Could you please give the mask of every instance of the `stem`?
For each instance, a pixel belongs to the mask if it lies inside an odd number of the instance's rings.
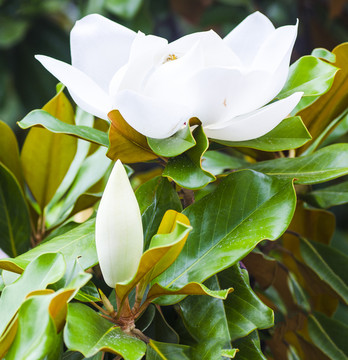
[[[94,302],[91,302],[91,304],[104,314],[108,316],[109,314],[109,312],[108,312],[104,309]]]

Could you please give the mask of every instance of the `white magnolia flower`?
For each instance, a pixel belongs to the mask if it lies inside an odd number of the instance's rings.
[[[71,47],[72,65],[44,56],[37,56],[38,60],[69,89],[70,94],[80,107],[100,118],[107,119],[107,113],[114,109],[118,109],[126,121],[139,132],[149,137],[164,138],[171,136],[192,117],[198,117],[202,123],[208,137],[222,140],[239,141],[260,137],[274,128],[287,116],[300,100],[302,93],[298,92],[286,98],[267,105],[281,90],[288,76],[290,57],[297,33],[297,24],[293,26],[285,26],[275,29],[270,20],[258,11],[249,16],[223,39],[212,30],[190,34],[168,44],[167,39],[130,30],[99,15],[89,15],[77,22],[71,32]]]
[[[117,283],[123,282],[131,279],[136,273],[143,251],[143,233],[141,216],[139,206],[131,186],[126,172],[120,160],[118,160],[114,166],[103,194],[98,210],[96,220],[96,230],[95,235],[97,252],[100,266],[105,281],[110,287],[114,288]]]

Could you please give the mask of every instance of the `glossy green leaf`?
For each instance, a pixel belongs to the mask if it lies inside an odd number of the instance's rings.
[[[288,78],[283,88],[276,98],[282,98],[287,97],[296,92],[303,92],[305,96],[317,96],[323,94],[330,89],[334,80],[334,77],[338,70],[338,68],[326,62],[321,60],[314,56],[303,56],[293,64],[290,67]]]
[[[70,291],[63,291],[47,295],[35,296],[28,299],[23,303],[19,311],[18,322],[18,330],[13,343],[6,357],[9,360],[46,359],[51,360],[60,359],[63,348],[62,337],[60,331],[65,321],[67,305],[66,303],[70,296]],[[57,329],[57,320],[60,325]]]
[[[175,330],[171,326],[167,321],[160,307],[156,308],[154,304],[150,304],[146,311],[153,308],[153,316],[151,324],[147,327],[146,333],[149,338],[156,341],[169,343],[174,344],[178,344],[180,340],[179,336]],[[141,329],[138,325],[138,320],[135,325],[140,329]]]
[[[10,127],[4,122],[0,120],[0,162],[11,171],[19,183],[22,185],[23,181],[23,178],[21,166],[19,154],[18,144],[14,133]]]
[[[321,59],[323,59],[331,63],[335,63],[336,59],[336,58],[335,54],[324,48],[317,48],[312,51],[311,55]]]
[[[310,155],[307,155],[295,158],[281,158],[273,160],[265,161],[249,165],[248,168],[270,175],[290,179],[295,179],[296,183],[303,184],[315,184],[331,180],[344,175],[348,174],[348,144],[335,144],[321,149]]]
[[[207,171],[202,168],[202,158],[209,145],[208,139],[204,133],[202,126],[198,126],[193,132],[194,137],[197,143],[194,147],[188,150],[184,153],[174,158],[170,158],[163,172],[163,176],[175,181],[179,185],[188,189],[196,189],[204,187],[209,183],[215,180],[215,177]]]
[[[76,138],[63,134],[55,134],[45,129],[36,128],[32,128],[27,136],[21,151],[21,159],[24,176],[27,184],[32,194],[36,200],[41,210],[49,203],[65,176],[75,155],[77,144]],[[73,108],[64,94],[61,90],[52,100],[45,105],[43,109],[64,122],[70,124],[74,124],[74,115]]]
[[[57,237],[45,242],[25,253],[13,259],[0,259],[0,268],[14,272],[21,273],[34,258],[38,256],[49,252],[60,253],[64,255],[64,258],[67,264],[73,264],[77,258],[79,258],[79,262],[83,269],[87,269],[98,263],[94,237],[95,227],[95,219],[91,219],[77,227]]]
[[[216,298],[204,296],[190,296],[179,303],[181,309],[180,313],[183,319],[185,326],[194,339],[198,342],[197,346],[201,349],[196,349],[199,353],[204,352],[210,359],[215,359],[217,355],[221,358],[220,351],[224,348],[228,348],[231,341],[229,330],[228,323],[224,306],[224,301]],[[205,284],[210,288],[216,290],[220,289],[220,288],[216,275],[206,281]],[[225,301],[234,294],[232,292]]]
[[[49,360],[59,359],[62,351],[62,339],[61,334],[57,334],[56,329],[47,309],[49,304],[47,300],[47,296],[35,296],[25,301],[19,311],[18,330],[13,343],[9,351],[6,355],[6,360],[48,359]]]
[[[98,290],[92,281],[90,281],[84,286],[83,286],[75,296],[75,299],[79,301],[86,302],[97,302],[101,301],[100,296]]]
[[[18,124],[22,129],[27,129],[33,127],[42,127],[54,133],[59,133],[71,135],[78,138],[94,143],[107,147],[109,146],[108,134],[100,130],[91,127],[80,125],[74,125],[62,121],[43,110],[33,110],[21,120]]]
[[[336,320],[329,318],[322,314],[318,312],[314,314],[309,316],[308,323],[308,332],[310,337],[315,345],[325,354],[332,360],[343,360],[347,359],[348,355],[348,348],[346,339],[348,335],[348,326]]]
[[[77,150],[74,158],[69,168],[69,169],[51,201],[50,202],[47,207],[46,215],[50,216],[52,209],[57,202],[64,196],[69,189],[73,182],[80,168],[88,154],[91,149],[91,143],[78,138],[77,143]],[[75,119],[76,125],[86,126],[90,128],[94,125],[94,116],[85,112],[77,107]]]
[[[275,240],[285,231],[291,220],[295,207],[296,201],[292,181],[279,179],[251,171],[238,171],[227,176],[211,194],[207,195],[187,208],[183,212],[189,219],[193,229],[181,253],[173,265],[155,280],[163,286],[178,288],[190,282],[202,282],[216,273],[232,265],[245,256],[263,239]]]
[[[106,149],[101,147],[95,152],[84,160],[79,169],[73,182],[61,202],[57,205],[57,209],[51,208],[53,215],[47,217],[51,226],[61,222],[73,213],[74,210],[78,209],[77,205],[81,206],[81,201],[86,199],[86,193],[96,184],[105,177],[106,177],[112,165],[112,161],[106,157]],[[87,205],[92,200],[97,200],[96,198],[92,199],[88,197]],[[85,199],[81,199],[82,196]]]
[[[149,360],[192,360],[191,348],[188,346],[176,344],[172,344],[159,342],[151,340],[147,348],[146,357]]]
[[[224,145],[236,147],[246,147],[266,151],[279,151],[298,148],[308,142],[312,138],[299,116],[295,116],[284,119],[279,125],[269,132],[261,137],[255,139],[244,141],[234,142],[215,140],[214,141]]]
[[[28,250],[30,246],[30,237],[31,233],[29,213],[28,207],[26,202],[20,185],[12,173],[0,162],[0,243],[0,248],[6,252],[10,256],[14,257]]]
[[[227,298],[223,303],[224,305],[230,336],[232,341],[239,338],[247,335],[256,329],[263,329],[272,327],[274,323],[274,315],[272,310],[263,303],[253,291],[249,282],[249,278],[247,270],[240,268],[238,264],[219,273],[218,276],[219,283],[221,288],[233,287],[234,291]]]
[[[135,194],[141,211],[144,233],[144,249],[146,250],[150,243],[151,238],[156,234],[159,226],[166,211],[171,209],[180,212],[182,208],[180,200],[174,188],[166,178],[159,177],[155,177],[142,185],[136,190]]]
[[[219,273],[217,277],[207,280],[207,286],[214,289],[231,287],[235,290],[223,301],[208,297],[188,297],[180,302],[181,314],[187,328],[193,337],[199,341],[204,341],[210,338],[225,339],[225,342],[229,342],[247,335],[257,328],[261,329],[273,326],[273,311],[265,305],[262,302],[253,291],[249,284],[248,274],[246,270],[240,269],[239,264],[232,267]],[[194,310],[198,308],[200,309],[199,314]]]
[[[348,203],[348,182],[345,182],[338,184],[312,191],[304,195],[304,199],[311,204],[318,207],[326,209],[331,207]]]
[[[186,127],[180,130],[173,135],[169,137],[164,139],[160,139],[148,138],[147,139],[148,144],[154,153],[161,156],[166,157],[172,157],[177,156],[183,153],[197,144],[194,138],[189,125],[186,126]]]
[[[266,358],[263,354],[260,347],[260,342],[257,330],[246,337],[243,338],[238,340],[233,343],[234,346],[239,349],[238,353],[236,355],[236,360],[266,360]]]
[[[318,242],[310,241],[302,238],[300,244],[301,253],[306,265],[310,267],[313,271],[339,295],[346,304],[348,304],[348,271],[347,273],[348,256],[329,246]]]
[[[243,159],[239,158],[217,151],[207,151],[202,158],[202,163],[204,168],[215,176],[224,173],[225,170],[229,170],[238,168],[246,164],[246,163]]]
[[[64,340],[66,345],[69,350],[78,351],[82,353],[86,358],[94,355],[101,350],[110,352],[121,355],[124,360],[140,360],[146,352],[146,344],[134,337],[125,334],[119,327],[115,327],[114,324],[103,318],[90,308],[82,304],[76,303],[69,304],[68,311],[67,323],[64,330]]]
[[[228,358],[235,358],[236,355],[238,351],[238,349],[224,349],[221,351],[221,355]]]
[[[333,51],[333,53],[336,57],[335,66],[340,69],[335,77],[332,85],[328,92],[321,96],[309,106],[300,111],[297,115],[301,116],[303,121],[313,138],[316,139],[333,120],[337,118],[347,109],[348,95],[348,43],[347,42],[337,46]],[[299,149],[299,153],[301,153],[307,148],[309,144],[306,144],[303,148]]]
[[[0,325],[0,334],[2,334],[8,324],[14,316],[27,295],[33,291],[45,289],[48,285],[58,281],[63,275],[65,271],[65,264],[62,254],[46,253],[39,256],[27,266],[27,267],[20,278],[12,284],[6,287],[1,294],[0,303],[0,316],[1,320]]]
[[[175,299],[175,295],[205,295],[220,299],[225,299],[229,293],[233,291],[233,288],[231,288],[220,290],[212,290],[208,288],[204,285],[196,282],[191,282],[180,288],[172,288],[164,287],[158,284],[159,283],[154,283],[147,294],[147,301],[152,301],[162,304],[163,302],[160,298],[159,301],[153,301],[156,299],[161,296],[166,296],[165,304],[174,304],[179,301],[177,296]]]
[[[311,154],[315,151],[320,147],[324,147],[331,144],[335,142],[335,140],[348,131],[346,128],[348,119],[348,109],[345,111],[336,118],[331,121],[326,127],[317,137],[306,149],[306,150],[301,153],[301,156]]]

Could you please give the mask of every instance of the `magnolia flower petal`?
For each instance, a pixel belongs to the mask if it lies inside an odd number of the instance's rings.
[[[109,83],[116,71],[127,62],[132,43],[136,35],[135,32],[104,17],[97,14],[91,14],[76,22],[70,34],[71,49],[72,65],[80,70],[93,79],[104,91],[108,91]]]
[[[121,67],[111,80],[109,91],[112,97],[114,95],[119,91],[125,89],[132,89],[136,91],[141,91],[144,81],[148,76],[149,73],[153,68],[160,61],[163,56],[163,53],[167,47],[168,43],[166,39],[156,36],[143,34],[143,33],[139,31],[133,42],[131,48],[128,62],[126,66]]]
[[[166,138],[172,135],[186,123],[191,116],[189,110],[184,106],[175,103],[151,98],[140,94],[130,90],[123,90],[115,98],[115,108],[120,111],[121,114],[128,124],[143,135],[154,138]]]
[[[296,39],[298,26],[298,21],[296,25],[283,26],[277,29],[268,38],[261,47],[253,62],[253,69],[267,71],[273,74],[272,82],[274,90],[273,91],[273,97],[279,92],[284,85],[288,75],[291,53]]]
[[[182,88],[182,95],[190,105],[195,116],[199,118],[204,126],[226,121],[236,116],[250,112],[257,109],[265,104],[265,90],[267,90],[271,74],[261,71],[254,71],[248,74],[244,74],[239,70],[235,69],[210,67],[205,68],[189,78]]]
[[[174,60],[167,60],[153,71],[148,78],[144,90],[145,94],[153,98],[166,101],[185,104],[187,101],[185,91],[185,82],[195,73],[204,68],[203,51],[201,42],[197,42],[184,56]]]
[[[259,12],[256,12],[250,15],[228,34],[223,40],[225,44],[229,46],[240,59],[245,67],[249,67],[263,43],[274,31],[275,29],[270,20],[264,15]]]
[[[43,55],[35,55],[36,59],[61,82],[67,87],[72,97],[78,106],[82,108],[83,110],[103,119],[107,119],[107,114],[111,109],[111,102],[108,94],[97,85],[94,81],[81,71],[68,64]]]
[[[203,32],[199,32],[187,35],[169,44],[170,53],[174,54],[178,58],[189,51],[199,42],[201,43],[203,51],[202,56],[205,66],[241,66],[242,64],[239,58],[227,44],[223,41],[219,35],[212,30]]]
[[[239,116],[227,122],[208,126],[203,129],[209,138],[228,141],[242,141],[254,139],[263,136],[277,126],[292,110],[299,102],[303,94],[302,92],[297,92],[284,99],[275,102],[251,113],[241,116]]]
[[[95,235],[97,252],[100,266],[105,281],[110,287],[115,288],[116,283],[124,282],[131,279],[135,274],[137,270],[143,250],[143,233],[141,215],[137,201],[122,163],[118,160],[114,166],[103,194],[98,210],[96,220],[96,231]]]

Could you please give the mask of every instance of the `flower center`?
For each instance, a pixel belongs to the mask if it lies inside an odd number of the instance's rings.
[[[169,61],[172,61],[178,59],[178,57],[174,54],[169,54],[166,59],[165,59],[163,63],[165,63]]]

